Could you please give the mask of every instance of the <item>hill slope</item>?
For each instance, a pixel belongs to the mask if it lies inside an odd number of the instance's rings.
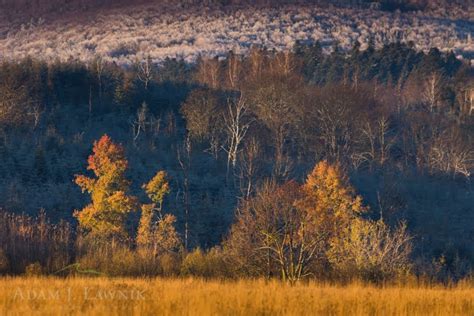
[[[287,5],[279,8],[242,6],[185,6],[178,4],[153,3],[147,4],[109,7],[85,11],[46,15],[23,23],[4,21],[0,26],[0,50],[5,58],[11,59],[30,55],[48,60],[58,59],[62,60],[75,59],[86,61],[100,55],[119,64],[128,64],[149,55],[158,62],[168,57],[191,61],[201,54],[208,55],[221,55],[230,50],[243,54],[253,45],[260,45],[279,50],[290,49],[296,41],[320,41],[328,51],[336,42],[345,50],[350,49],[356,41],[361,42],[363,48],[372,38],[378,46],[392,41],[413,42],[419,50],[427,50],[433,46],[445,51],[453,50],[460,58],[474,59],[474,42],[471,38],[474,31],[474,22],[470,17],[472,12],[462,10],[462,6],[454,7],[449,16],[441,8],[437,11],[402,13],[357,8],[308,5]]]

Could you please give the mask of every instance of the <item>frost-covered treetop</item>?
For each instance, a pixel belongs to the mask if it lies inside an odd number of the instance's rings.
[[[281,50],[291,49],[296,41],[311,42],[319,41],[327,52],[338,42],[341,49],[348,50],[359,40],[363,50],[371,39],[378,46],[391,42],[413,42],[418,50],[427,50],[434,46],[443,51],[454,51],[458,57],[474,61],[474,21],[464,18],[461,13],[459,18],[440,18],[436,15],[422,12],[404,13],[352,8],[341,8],[311,5],[287,6],[278,9],[270,8],[241,6],[235,7],[189,7],[185,9],[170,5],[144,5],[131,8],[110,10],[98,15],[87,15],[72,19],[70,15],[60,19],[39,18],[20,25],[0,24],[0,57],[11,59],[32,56],[46,60],[66,60],[73,59],[88,61],[100,54],[105,60],[125,65],[150,57],[158,63],[168,57],[182,59],[192,62],[199,56],[221,56],[231,50],[239,54],[245,54],[252,45],[264,46],[270,49]]]

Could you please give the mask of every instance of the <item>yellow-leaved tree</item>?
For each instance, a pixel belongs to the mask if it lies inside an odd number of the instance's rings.
[[[114,143],[109,136],[104,135],[98,141],[94,142],[93,153],[89,156],[87,169],[93,171],[95,177],[89,177],[82,175],[76,175],[75,181],[81,188],[83,192],[88,192],[91,197],[91,203],[81,210],[75,210],[74,215],[78,220],[81,228],[88,236],[92,235],[96,241],[114,239],[123,240],[129,237],[125,226],[126,218],[130,212],[136,210],[138,203],[135,197],[127,194],[129,187],[129,182],[125,176],[128,163],[125,157],[123,146]]]
[[[392,230],[381,221],[375,222],[367,219],[367,208],[363,206],[362,198],[356,194],[348,179],[339,166],[323,161],[315,165],[304,184],[300,185],[293,181],[280,185],[268,183],[263,186],[253,195],[240,204],[236,219],[224,246],[230,265],[239,273],[258,276],[265,275],[269,277],[279,273],[282,279],[293,283],[310,275],[325,274],[331,266],[333,271],[349,277],[356,276],[367,278],[380,275],[391,277],[400,271],[405,271],[409,268],[410,240],[404,225],[400,225],[396,230]]]
[[[303,206],[318,216],[320,224],[320,229],[324,230],[330,238],[334,237],[345,226],[350,225],[351,221],[367,211],[367,209],[363,206],[361,197],[355,194],[355,191],[349,183],[347,178],[338,165],[332,165],[326,161],[322,161],[317,164],[308,176],[303,188],[305,198],[301,202]]]
[[[141,209],[142,213],[138,230],[137,240],[137,244],[140,250],[151,253],[155,256],[171,251],[176,250],[180,244],[180,239],[174,227],[177,218],[170,214],[163,214],[162,210],[164,198],[171,190],[164,171],[159,171],[148,184],[142,185],[152,203],[142,205]]]
[[[229,238],[225,241],[225,247],[232,265],[237,271],[243,270],[245,274],[264,275],[268,276],[279,274],[282,279],[293,283],[307,276],[317,274],[316,269],[323,263],[327,262],[326,254],[330,246],[330,241],[338,235],[339,229],[350,224],[352,220],[365,211],[360,197],[356,196],[339,167],[323,161],[317,164],[314,169],[309,175],[305,184],[301,185],[293,181],[280,185],[273,183],[268,183],[258,189],[255,195],[242,202],[237,213],[236,221],[232,227]]]
[[[402,224],[392,230],[382,220],[374,221],[366,218],[367,208],[363,206],[362,198],[355,193],[347,178],[338,165],[332,165],[325,161],[318,163],[308,177],[303,187],[305,194],[303,201],[304,207],[317,216],[319,223],[316,227],[323,232],[327,239],[325,247],[327,261],[339,275],[347,278],[358,277],[371,280],[383,278],[390,278],[403,273],[407,273],[410,268],[411,238],[407,232],[406,225]]]
[[[327,255],[329,261],[338,274],[347,278],[354,277],[361,278],[366,280],[377,281],[398,277],[409,273],[412,265],[410,259],[412,248],[411,236],[408,234],[406,224],[402,223],[392,229],[381,220],[374,221],[370,220],[357,219],[352,222],[350,226],[343,229],[340,237],[332,240]]]

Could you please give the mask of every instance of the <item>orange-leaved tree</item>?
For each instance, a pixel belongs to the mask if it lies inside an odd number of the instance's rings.
[[[150,251],[154,256],[177,249],[180,244],[180,240],[174,226],[176,219],[172,214],[162,214],[163,202],[165,197],[171,190],[164,171],[159,171],[148,184],[142,186],[152,203],[141,205],[142,213],[138,230],[137,240],[137,244],[140,249],[144,251]]]
[[[128,164],[122,146],[113,142],[109,136],[105,135],[98,141],[94,142],[93,153],[89,156],[87,169],[93,171],[95,177],[91,178],[83,175],[76,175],[75,181],[81,188],[83,192],[88,192],[91,197],[91,203],[81,210],[76,210],[74,214],[84,232],[92,235],[99,240],[111,238],[126,239],[128,235],[125,224],[127,215],[136,209],[138,204],[135,197],[127,194],[130,184],[125,175]]]

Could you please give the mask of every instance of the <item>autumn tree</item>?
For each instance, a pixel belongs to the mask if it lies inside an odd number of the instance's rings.
[[[232,227],[230,237],[225,243],[227,252],[232,264],[237,270],[242,269],[246,274],[271,276],[278,275],[283,279],[293,283],[305,277],[318,272],[315,267],[323,265],[328,262],[328,254],[332,244],[336,244],[342,237],[343,232],[351,228],[353,223],[361,218],[366,209],[362,204],[362,198],[355,195],[354,189],[349,185],[347,178],[338,166],[322,161],[316,165],[303,185],[291,181],[279,186],[273,182],[264,184],[257,192],[255,196],[244,201],[238,209],[236,222]]]
[[[303,193],[299,184],[291,181],[279,186],[273,182],[267,182],[259,189],[255,196],[243,202],[237,213],[237,220],[232,228],[230,237],[226,243],[226,250],[234,267],[243,270],[245,274],[255,275],[278,276],[283,280],[293,283],[311,274],[310,267],[312,262],[319,258],[321,246],[324,237],[319,229],[315,226],[317,222],[314,213],[310,213],[304,208],[299,207],[298,202],[302,197]]]
[[[143,186],[144,189],[152,203],[141,205],[142,213],[139,226],[137,238],[137,243],[140,248],[145,251],[151,251],[152,255],[156,256],[163,253],[174,250],[179,247],[180,243],[179,237],[174,227],[177,218],[170,214],[163,214],[163,202],[166,195],[170,193],[170,188],[164,171],[159,171],[152,180]]]
[[[393,230],[385,224],[382,219],[375,221],[365,219],[362,215],[368,211],[363,205],[361,197],[356,195],[354,190],[349,184],[347,178],[338,165],[332,165],[324,161],[317,164],[308,177],[303,187],[304,194],[303,207],[309,208],[308,212],[314,212],[318,219],[318,228],[325,233],[325,244],[327,260],[336,271],[344,273],[346,276],[353,275],[373,280],[375,279],[391,277],[407,272],[410,268],[411,238],[407,232],[406,225],[401,224]]]
[[[328,254],[328,259],[337,272],[343,276],[350,277],[354,276],[373,281],[377,281],[402,275],[408,273],[411,267],[410,257],[412,249],[412,237],[408,234],[406,225],[403,223],[393,229],[386,225],[381,219],[376,221],[357,219],[350,224],[351,225],[344,228],[340,238],[336,238],[332,240]]]
[[[239,208],[236,222],[232,228],[230,236],[226,243],[227,250],[235,268],[241,267],[250,274],[262,275],[280,275],[282,279],[294,282],[314,272],[310,269],[317,262],[324,262],[331,243],[338,239],[343,229],[351,226],[352,222],[367,210],[362,204],[362,198],[355,195],[354,190],[348,183],[347,178],[338,166],[323,161],[317,164],[308,177],[306,183],[302,186],[293,181],[280,185],[273,183],[267,183],[257,191],[256,195],[244,201]]]
[[[303,186],[304,198],[301,202],[302,207],[309,209],[308,211],[316,214],[320,223],[320,229],[324,230],[329,238],[337,237],[338,232],[344,227],[350,225],[351,221],[363,214],[366,210],[362,203],[362,198],[356,195],[354,190],[350,185],[347,178],[339,166],[330,164],[326,161],[322,161],[317,164],[307,178]]]
[[[122,146],[113,142],[109,136],[105,135],[98,141],[94,142],[93,153],[88,159],[88,169],[94,173],[95,177],[89,177],[82,175],[76,175],[75,181],[81,188],[83,192],[87,192],[91,197],[91,203],[81,210],[75,210],[74,215],[78,220],[81,228],[87,233],[98,239],[117,238],[122,241],[128,237],[125,222],[128,214],[135,210],[137,206],[137,199],[133,196],[127,194],[129,187],[129,181],[125,178],[125,173],[127,169],[128,163]]]

